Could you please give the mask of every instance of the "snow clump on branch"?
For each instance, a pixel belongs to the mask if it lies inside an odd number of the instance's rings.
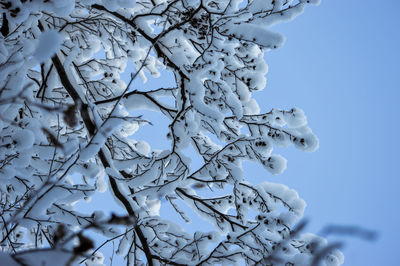
[[[127,265],[230,265],[234,262],[250,265],[310,265],[314,260],[328,266],[343,264],[343,255],[323,238],[304,233],[296,227],[303,215],[305,203],[294,190],[280,184],[265,182],[271,175],[281,174],[286,168],[286,158],[274,153],[274,148],[292,146],[306,152],[316,151],[320,142],[308,126],[305,114],[300,108],[264,110],[252,95],[265,88],[268,68],[263,54],[283,46],[284,37],[270,29],[272,25],[291,20],[303,12],[308,4],[319,4],[317,0],[201,0],[75,0],[1,1],[0,38],[0,172],[1,260],[11,264],[69,264],[83,262],[87,265],[102,265],[115,257],[102,247],[115,242],[118,247],[116,252]],[[163,116],[169,148],[155,150],[158,140],[151,136],[138,137],[144,126],[151,124],[161,140],[165,134],[156,120],[151,121],[150,112]],[[105,192],[110,194],[109,203],[123,208],[123,215],[103,212],[104,206],[92,205],[91,196]],[[242,166],[246,161],[261,164],[267,171],[260,174],[258,185],[250,184]],[[150,88],[143,85],[150,77],[157,78],[168,71],[174,79],[174,85]],[[212,232],[189,232],[184,223],[198,222],[198,216],[213,226]],[[90,211],[82,211],[80,202],[91,202]],[[161,217],[165,209],[175,214],[175,218]],[[100,244],[100,238],[90,239],[96,234],[106,241]]]

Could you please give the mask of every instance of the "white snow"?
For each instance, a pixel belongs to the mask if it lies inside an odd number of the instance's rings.
[[[226,25],[224,29],[230,34],[231,34],[236,38],[247,41],[256,43],[263,47],[273,49],[278,48],[282,46],[285,40],[283,36],[279,33],[273,32],[259,25],[247,23],[243,23],[235,25]]]
[[[31,148],[34,142],[35,138],[33,132],[29,130],[18,130],[13,136],[13,140],[15,144],[15,147],[19,149],[24,150]]]
[[[20,264],[15,261],[9,254],[2,252],[0,252],[0,263],[1,261],[2,265],[9,266],[19,266]]]
[[[61,35],[55,30],[48,30],[44,32],[39,36],[39,42],[36,49],[33,54],[33,56],[37,61],[41,63],[46,61],[52,57],[60,48],[61,47],[62,39]]]
[[[111,219],[104,206],[91,205],[90,211],[81,212],[79,202],[90,199],[93,194],[109,191],[116,205],[129,204],[135,214],[131,218],[135,226],[138,221],[153,254],[184,264],[197,264],[208,256],[214,242],[221,236],[224,242],[203,265],[231,265],[233,260],[240,263],[244,253],[255,261],[262,260],[275,241],[288,248],[277,253],[285,262],[308,265],[313,258],[306,246],[290,245],[284,241],[289,235],[289,231],[303,215],[305,203],[295,191],[283,185],[270,183],[253,184],[246,182],[247,174],[243,172],[242,163],[247,160],[261,164],[273,175],[282,174],[288,162],[282,156],[272,154],[274,147],[286,147],[292,144],[301,151],[315,151],[318,147],[318,139],[308,126],[304,112],[296,107],[289,110],[273,109],[269,111],[258,105],[252,93],[265,89],[268,67],[264,60],[264,53],[283,45],[284,37],[270,30],[272,25],[292,19],[303,12],[307,4],[318,4],[320,0],[223,0],[219,1],[205,0],[176,1],[92,0],[54,0],[49,1],[12,1],[12,8],[19,7],[20,11],[7,10],[12,35],[0,39],[0,81],[4,86],[0,94],[0,110],[3,115],[0,120],[0,184],[1,200],[6,203],[5,220],[19,225],[10,236],[18,245],[16,255],[0,254],[0,261],[13,265],[12,257],[23,259],[30,265],[51,265],[66,264],[77,239],[66,244],[58,243],[56,249],[47,249],[44,233],[51,237],[57,230],[55,224],[68,224],[68,234],[75,232],[96,221],[96,233],[108,238],[117,236],[120,230],[132,230],[122,237],[117,252],[125,258],[145,260],[140,243],[131,247],[137,251],[126,254],[132,243],[139,243],[131,224],[99,225]],[[152,150],[154,139],[146,136],[135,139],[146,122],[142,117],[142,110],[151,110],[165,116],[170,146],[161,150]],[[160,219],[166,203],[164,198],[173,199],[172,208],[187,222],[203,217],[212,224],[217,232],[197,232],[190,234],[173,221]],[[55,53],[60,58],[68,79],[80,99],[71,99],[50,59]],[[133,66],[142,80],[135,80],[126,97],[117,102],[112,98],[120,96],[126,87],[126,65]],[[329,266],[343,263],[343,255],[335,250],[327,255],[324,262]],[[165,67],[171,74],[171,84],[155,83],[148,76],[159,77]],[[305,234],[295,238],[299,243],[317,241],[321,247],[326,246],[325,239]],[[103,265],[105,256],[98,252],[85,264],[94,266]],[[88,121],[82,119],[82,108],[87,106],[94,131],[87,132]],[[75,114],[79,122],[71,127],[64,118]],[[115,12],[135,23],[134,27],[109,12]],[[103,4],[108,11],[100,11],[88,5]],[[183,202],[198,214],[193,219]],[[9,243],[4,241],[4,250],[12,251]],[[157,39],[161,31],[169,28],[168,33]],[[153,130],[158,132],[159,121],[155,120]],[[174,27],[192,15],[191,21]],[[110,177],[116,182],[116,187],[110,188]],[[46,30],[42,33],[38,26],[39,21]],[[73,114],[66,111],[68,106],[74,107]],[[100,149],[106,158],[98,158]],[[126,203],[115,196],[125,196]],[[37,240],[40,248],[32,248]],[[196,14],[191,13],[202,5]]]

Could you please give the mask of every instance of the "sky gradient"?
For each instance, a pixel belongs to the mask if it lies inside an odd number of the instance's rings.
[[[342,251],[345,256],[345,266],[372,266],[376,265],[393,266],[399,265],[400,258],[397,241],[400,237],[398,226],[400,222],[398,193],[400,185],[398,169],[400,144],[398,136],[399,124],[397,110],[400,97],[398,81],[400,36],[400,15],[400,2],[395,0],[382,1],[332,0],[323,0],[320,6],[307,8],[305,13],[291,22],[277,25],[271,28],[287,37],[285,45],[279,49],[266,53],[265,57],[269,67],[267,86],[264,91],[254,94],[263,112],[274,108],[286,109],[296,106],[304,110],[310,127],[320,140],[320,149],[313,153],[305,153],[293,148],[275,149],[274,153],[281,153],[288,161],[287,170],[280,176],[271,176],[260,165],[245,163],[244,167],[247,179],[254,183],[260,183],[265,181],[282,183],[296,190],[307,203],[305,216],[310,221],[306,231],[316,233],[328,224],[355,225],[379,231],[379,239],[374,242],[367,242],[357,238],[345,237],[327,237],[331,241],[342,240],[346,244]],[[160,115],[150,112],[137,112],[156,126],[146,126],[133,136],[136,140],[147,139],[153,148],[169,149],[169,141],[164,137],[168,131],[168,122]],[[161,79],[151,79],[144,85],[137,81],[132,85],[136,89],[142,89],[173,85],[171,80],[162,75]],[[106,210],[104,195],[94,197],[94,202],[100,201]],[[108,207],[115,212],[115,202]],[[81,208],[91,208],[89,204]],[[199,229],[198,225],[192,228]]]

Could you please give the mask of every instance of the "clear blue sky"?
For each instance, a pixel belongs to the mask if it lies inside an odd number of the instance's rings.
[[[364,242],[358,239],[345,238],[345,265],[364,266],[384,265],[389,266],[400,265],[399,241],[400,237],[400,216],[399,212],[400,176],[398,168],[400,163],[399,118],[398,112],[400,96],[398,83],[400,56],[400,1],[393,0],[383,1],[363,0],[322,0],[321,6],[308,8],[305,13],[292,22],[278,25],[273,29],[285,35],[287,40],[283,48],[265,55],[269,68],[267,88],[258,95],[259,102],[265,103],[265,108],[298,106],[305,111],[310,126],[320,139],[320,147],[317,152],[306,154],[291,148],[289,152],[282,149],[282,153],[288,160],[288,167],[284,174],[273,179],[296,189],[308,205],[305,216],[311,220],[308,230],[316,232],[325,225],[330,223],[359,225],[378,230],[381,236],[376,243]]]
[[[272,28],[288,38],[282,49],[267,53],[265,57],[269,67],[267,89],[254,95],[264,112],[274,108],[290,108],[294,106],[302,108],[306,113],[310,126],[320,139],[320,149],[313,153],[303,153],[293,148],[277,150],[288,160],[288,168],[281,176],[272,176],[259,167],[247,164],[245,169],[252,182],[259,183],[264,181],[279,182],[297,190],[308,206],[305,215],[310,221],[308,231],[316,233],[327,224],[358,225],[379,231],[380,235],[378,241],[372,243],[352,238],[341,238],[346,244],[344,249],[345,265],[356,266],[373,266],[377,265],[392,266],[400,265],[400,255],[397,242],[400,238],[400,210],[398,197],[400,185],[400,176],[397,168],[400,164],[399,124],[400,120],[396,112],[400,98],[398,81],[400,57],[400,1],[394,0],[381,1],[371,0],[323,0],[320,6],[307,8],[306,12],[292,22],[278,25]],[[152,120],[156,127],[147,127],[133,137],[138,140],[147,137],[153,148],[170,148],[167,140],[159,135],[168,133],[168,121],[148,112],[141,112],[145,117]],[[145,87],[165,86],[170,80],[149,80]],[[144,88],[136,82],[137,89]]]

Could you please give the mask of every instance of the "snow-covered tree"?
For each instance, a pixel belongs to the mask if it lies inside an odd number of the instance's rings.
[[[247,160],[262,164],[267,171],[262,175],[279,174],[286,168],[286,159],[272,152],[274,146],[293,146],[308,153],[318,148],[318,140],[307,125],[304,113],[300,108],[263,110],[252,97],[252,93],[265,89],[267,68],[263,53],[280,47],[285,40],[281,35],[268,29],[274,24],[289,21],[301,14],[308,4],[319,4],[317,0],[135,0],[3,0],[0,4],[1,17],[0,59],[0,186],[1,264],[16,265],[102,265],[104,257],[100,252],[103,246],[115,242],[118,248],[115,252],[123,257],[128,265],[231,265],[237,263],[254,265],[341,265],[344,256],[324,239],[302,231],[300,222],[306,204],[295,191],[281,184],[264,182],[264,176],[257,185],[248,182],[241,163]],[[150,143],[135,139],[135,133],[144,125],[151,122],[157,127],[157,121],[149,121],[137,113],[143,109],[161,113],[169,121],[168,132],[169,150],[152,150]],[[76,203],[108,190],[127,213],[122,216],[101,212],[102,206],[93,206],[93,212],[84,213],[75,208]],[[133,79],[140,78],[144,83],[149,76],[158,78],[161,71],[174,73],[175,87],[140,90],[131,86]],[[191,217],[184,205],[214,226],[215,231],[190,234],[183,229]],[[169,204],[183,220],[171,221],[159,216],[159,207]],[[201,167],[195,167],[186,151],[189,147],[202,158]],[[93,240],[92,234],[102,235],[108,239],[100,246]],[[133,69],[129,79],[122,79],[121,74]]]

